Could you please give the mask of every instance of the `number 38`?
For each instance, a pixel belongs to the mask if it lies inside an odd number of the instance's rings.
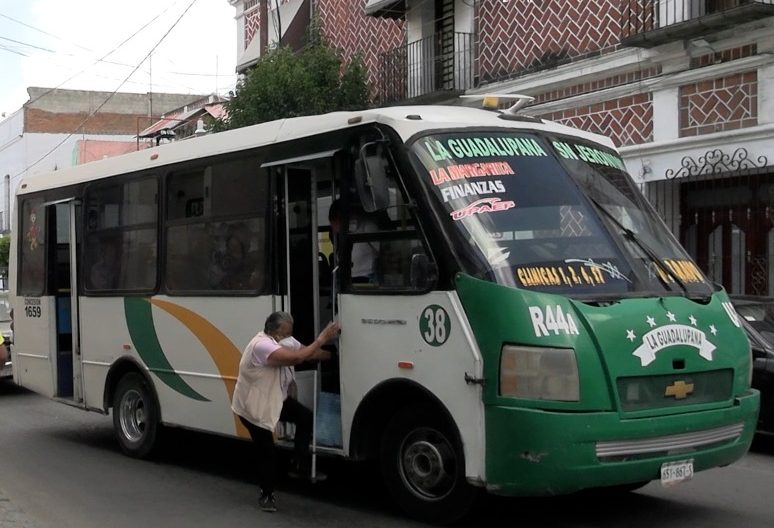
[[[433,346],[439,346],[445,343],[449,335],[451,324],[447,313],[441,306],[433,305],[424,309],[422,313],[422,318],[420,322],[420,329],[424,340],[429,344]]]

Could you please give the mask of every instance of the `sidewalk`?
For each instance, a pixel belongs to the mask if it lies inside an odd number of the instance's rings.
[[[37,528],[37,524],[35,523],[13,504],[0,487],[0,528]]]

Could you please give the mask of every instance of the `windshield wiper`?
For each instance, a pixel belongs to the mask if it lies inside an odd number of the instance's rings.
[[[686,284],[677,275],[658,255],[654,250],[637,236],[633,231],[628,228],[619,220],[604,206],[591,196],[588,196],[589,200],[593,203],[596,208],[607,216],[622,232],[626,239],[636,244],[651,260],[677,283],[683,291],[686,297],[691,298]],[[668,283],[660,273],[655,273],[667,290],[672,290]]]

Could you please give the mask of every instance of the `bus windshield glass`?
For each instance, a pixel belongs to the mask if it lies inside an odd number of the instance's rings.
[[[619,156],[602,146],[574,138],[541,136],[531,133],[499,131],[436,134],[419,138],[411,146],[414,161],[452,238],[457,247],[469,247],[460,257],[468,273],[509,286],[584,297],[663,293],[707,297],[713,290],[702,273],[675,240],[631,181]]]

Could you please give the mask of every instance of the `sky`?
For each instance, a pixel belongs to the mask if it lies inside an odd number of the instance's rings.
[[[227,0],[0,0],[0,119],[17,111],[29,98],[26,90],[29,86],[86,90],[134,92],[138,93],[159,92],[191,94],[227,93],[234,88],[236,77],[234,72],[237,54],[235,10]],[[149,59],[145,58],[157,44]]]

